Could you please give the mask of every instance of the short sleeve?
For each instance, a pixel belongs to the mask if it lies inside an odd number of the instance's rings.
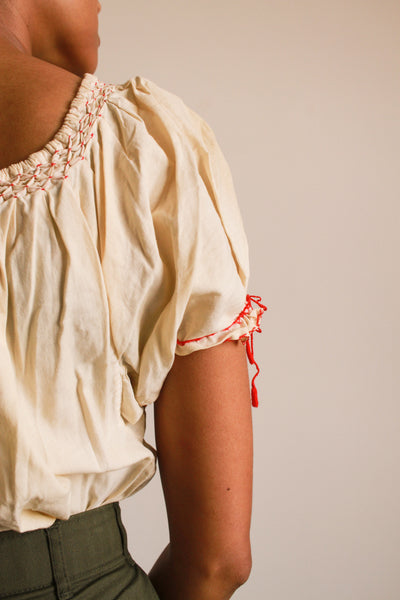
[[[248,359],[258,370],[252,381],[252,405],[258,406],[257,393],[253,380],[260,370],[254,359],[253,332],[261,332],[260,320],[267,307],[261,302],[262,297],[248,294],[249,266],[248,243],[230,169],[214,133],[209,124],[178,97],[147,79],[138,76],[130,82],[129,97],[141,122],[143,140],[147,134],[154,169],[155,145],[160,155],[160,171],[157,175],[157,193],[149,197],[147,215],[152,225],[145,230],[153,237],[145,245],[152,261],[152,269],[146,275],[152,282],[144,281],[142,296],[132,294],[130,302],[138,314],[135,328],[129,327],[130,333],[123,350],[123,360],[129,373],[135,399],[142,407],[156,401],[176,354],[181,356],[217,345],[229,340],[239,340],[246,345]],[[126,150],[137,158],[140,153],[131,140]],[[146,145],[142,145],[141,163],[145,166]],[[138,301],[142,305],[137,312]]]

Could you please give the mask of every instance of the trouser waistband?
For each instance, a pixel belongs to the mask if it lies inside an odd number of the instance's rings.
[[[66,600],[72,597],[71,584],[104,569],[116,567],[126,561],[127,551],[126,532],[121,520],[119,503],[115,502],[71,516],[68,520],[56,520],[54,524],[48,528],[25,532],[7,531],[0,532],[0,598],[23,592],[55,585],[60,599]]]

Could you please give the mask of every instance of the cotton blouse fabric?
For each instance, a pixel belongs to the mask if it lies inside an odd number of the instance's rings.
[[[248,359],[254,364],[253,333],[261,330],[260,319],[266,309],[259,296],[248,295],[249,262],[247,240],[229,168],[211,127],[179,97],[139,75],[121,84],[103,83],[92,73],[86,73],[57,134],[43,149],[0,171],[0,414],[0,530],[27,531],[50,526],[57,519],[68,519],[71,515],[126,498],[143,487],[155,474],[157,451],[144,440],[147,406],[156,400],[175,358],[234,339],[246,343]],[[252,397],[254,406],[258,405],[253,378]]]

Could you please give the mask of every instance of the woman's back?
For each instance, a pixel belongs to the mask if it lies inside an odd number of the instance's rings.
[[[37,411],[30,437],[19,436],[5,450],[11,464],[19,466],[6,486],[16,500],[11,515],[3,513],[4,528],[32,529],[39,518],[26,511],[34,495],[40,494],[42,511],[55,516],[73,514],[109,500],[118,479],[121,498],[149,479],[154,471],[154,457],[142,441],[145,406],[155,401],[176,356],[215,346],[229,339],[245,341],[258,326],[263,307],[253,307],[246,291],[248,276],[247,243],[228,167],[209,124],[174,95],[139,75],[119,85],[107,84],[88,72],[79,82],[78,90],[65,110],[64,83],[46,97],[42,90],[57,85],[58,72],[41,72],[32,84],[32,76],[26,80],[34,92],[20,92],[13,118],[18,120],[15,155],[7,157],[0,173],[0,218],[3,285],[0,289],[0,304],[7,308],[7,318],[0,336],[9,364],[3,362],[0,384],[9,403],[0,409],[16,430],[29,425],[29,413]],[[42,144],[24,145],[28,124],[40,113]],[[55,96],[61,109],[52,122],[43,116]],[[35,454],[28,473],[24,473],[24,453]],[[21,116],[16,110],[24,97],[31,101]],[[14,413],[16,401],[24,418],[18,426]],[[39,471],[42,491],[35,490]],[[40,517],[44,527],[53,517]],[[24,66],[18,79],[24,81]]]
[[[172,540],[150,573],[163,598],[219,599],[247,578],[251,564],[249,539],[252,473],[252,429],[246,353],[252,359],[252,337],[265,307],[245,293],[248,280],[247,244],[228,167],[209,125],[176,96],[139,76],[119,85],[105,84],[89,73],[82,77],[31,56],[9,54],[0,64],[0,166],[2,282],[0,303],[8,308],[0,343],[7,358],[0,369],[0,415],[7,426],[7,436],[0,437],[4,480],[0,482],[0,529],[26,532],[133,493],[151,479],[155,468],[153,449],[143,441],[146,406],[154,402],[157,449]],[[31,160],[38,151],[44,160]]]
[[[0,169],[23,160],[33,153],[45,146],[54,136],[61,126],[70,104],[79,87],[81,77],[59,67],[36,58],[18,54],[17,56],[9,55],[5,58],[3,54],[0,64]]]

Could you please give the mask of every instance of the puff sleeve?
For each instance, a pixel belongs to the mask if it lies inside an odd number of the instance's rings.
[[[206,121],[179,98],[147,79],[138,76],[132,80],[129,92],[136,107],[140,122],[153,147],[151,165],[154,170],[155,156],[160,157],[157,191],[148,200],[148,215],[151,220],[151,253],[152,259],[151,284],[143,284],[140,314],[123,350],[123,360],[127,367],[136,400],[142,407],[155,401],[176,355],[184,355],[231,340],[241,340],[246,346],[248,359],[258,369],[252,380],[252,405],[258,406],[257,391],[253,381],[260,370],[254,361],[253,332],[261,332],[260,319],[267,307],[263,305],[259,296],[250,295],[247,290],[249,275],[249,254],[247,240],[230,170],[213,131]],[[145,160],[142,155],[142,174],[145,175]]]

